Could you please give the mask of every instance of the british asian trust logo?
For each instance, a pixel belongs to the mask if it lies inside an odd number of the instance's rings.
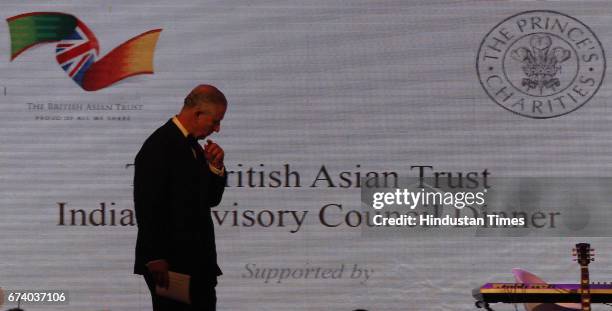
[[[56,43],[56,59],[58,64],[74,82],[78,84],[84,91],[98,91],[126,78],[137,75],[153,73],[153,58],[157,42],[162,29],[154,29],[143,33],[124,42],[102,57],[99,57],[99,44],[96,37],[86,24],[73,15],[60,12],[30,12],[7,18],[11,41],[11,62],[27,50],[40,44]]]
[[[600,41],[589,27],[573,17],[553,11],[528,11],[511,16],[494,27],[483,39],[478,50],[476,66],[478,77],[482,86],[489,97],[500,106],[522,116],[541,119],[561,116],[580,108],[596,94],[602,83],[606,69],[605,55]]]

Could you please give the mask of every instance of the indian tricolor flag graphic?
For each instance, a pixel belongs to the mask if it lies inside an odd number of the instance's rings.
[[[81,21],[73,15],[55,12],[32,12],[11,17],[7,19],[9,27],[11,40],[11,61],[29,48],[41,43],[56,42],[56,59],[61,68],[80,86],[87,91],[95,91],[106,87],[116,82],[133,75],[153,73],[153,60],[155,48],[161,29],[157,29],[145,32],[121,44],[99,60],[99,44],[93,32]]]

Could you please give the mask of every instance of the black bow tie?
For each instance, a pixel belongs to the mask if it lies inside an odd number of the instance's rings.
[[[204,161],[204,153],[201,145],[200,145],[195,137],[191,135],[187,135],[187,140],[192,149],[194,150],[196,158],[199,161]]]

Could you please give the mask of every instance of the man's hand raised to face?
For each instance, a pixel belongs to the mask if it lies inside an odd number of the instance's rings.
[[[204,151],[205,157],[209,164],[213,166],[218,169],[222,169],[224,165],[223,163],[224,157],[224,151],[219,145],[208,138],[207,143],[204,147]]]

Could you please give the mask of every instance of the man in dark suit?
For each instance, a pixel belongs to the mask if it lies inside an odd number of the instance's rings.
[[[183,107],[179,113],[158,129],[145,141],[135,159],[134,199],[138,230],[134,273],[143,275],[150,290],[155,311],[170,310],[174,311],[189,310],[215,310],[217,277],[221,274],[217,259],[213,224],[210,209],[220,203],[225,185],[226,177],[223,163],[224,149],[209,139],[203,148],[197,141],[219,131],[227,106],[226,97],[216,88],[209,85],[199,85],[185,99]],[[168,271],[191,275],[191,306],[155,295],[155,286],[168,287]]]

